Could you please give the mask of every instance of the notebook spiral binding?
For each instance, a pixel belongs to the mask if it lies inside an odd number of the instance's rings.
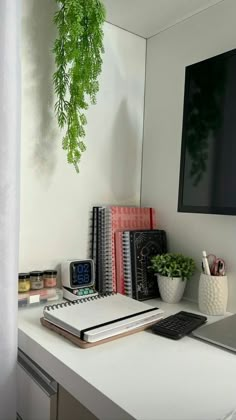
[[[49,311],[65,307],[72,306],[76,304],[78,304],[86,302],[101,299],[115,294],[117,294],[113,292],[110,292],[106,293],[100,294],[96,296],[88,297],[72,301],[69,301],[51,305],[46,305],[44,309]]]
[[[113,238],[112,237],[112,210],[109,206],[104,209],[104,216],[103,214],[104,219],[103,224],[104,222],[104,230],[103,234],[104,242],[104,256],[105,264],[104,277],[105,281],[104,288],[104,292],[110,293],[113,289],[113,285],[112,280],[113,276],[112,257]]]
[[[129,231],[125,231],[122,236],[123,252],[124,273],[124,285],[125,295],[131,297],[132,297],[132,268],[131,259],[130,238],[130,233]]]

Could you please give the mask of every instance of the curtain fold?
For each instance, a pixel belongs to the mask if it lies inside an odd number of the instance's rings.
[[[16,420],[16,376],[17,336],[17,283],[19,235],[19,176],[20,154],[20,37],[20,0],[0,0],[0,15],[1,19],[0,32],[0,283],[1,289],[0,312],[0,420]]]

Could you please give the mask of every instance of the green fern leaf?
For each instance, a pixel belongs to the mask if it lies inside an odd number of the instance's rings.
[[[55,58],[56,70],[53,76],[54,89],[57,99],[55,106],[55,111],[57,118],[58,124],[60,128],[66,127],[66,134],[63,138],[62,143],[62,147],[67,153],[67,161],[75,167],[76,172],[79,172],[79,164],[82,154],[86,149],[86,145],[81,139],[85,137],[85,127],[87,120],[84,112],[88,109],[89,103],[96,104],[96,95],[99,90],[99,86],[98,77],[101,72],[102,66],[102,54],[104,53],[103,38],[103,32],[102,28],[105,20],[105,10],[104,6],[100,0],[55,0],[59,7],[58,11],[54,14],[54,22],[58,31],[58,35],[53,47],[53,51]]]

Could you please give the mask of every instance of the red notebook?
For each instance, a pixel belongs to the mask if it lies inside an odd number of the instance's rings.
[[[112,287],[113,291],[116,291],[120,293],[124,293],[124,282],[123,267],[122,244],[122,230],[152,229],[156,229],[156,220],[155,209],[148,207],[128,207],[112,206],[108,208],[108,213],[110,221],[111,258],[111,265]]]

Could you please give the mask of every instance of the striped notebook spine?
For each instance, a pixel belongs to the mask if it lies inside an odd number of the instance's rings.
[[[124,294],[127,296],[132,297],[132,270],[131,259],[130,238],[130,231],[125,231],[127,232],[123,232],[122,239],[123,256],[124,274]]]
[[[99,208],[94,206],[92,210],[92,223],[91,236],[92,234],[91,243],[91,250],[90,254],[91,260],[92,258],[94,262],[95,276],[95,280],[96,290],[97,288],[98,276],[97,271],[98,273],[98,261],[97,254],[98,250],[97,243],[97,228],[98,224],[97,215],[97,209]]]
[[[113,250],[112,245],[112,217],[111,210],[109,207],[105,207],[107,208],[104,208],[103,217],[104,217],[103,221],[104,231],[103,241],[104,247],[104,264],[105,268],[104,273],[104,292],[108,292],[109,293],[116,290],[113,290],[112,275],[113,268],[112,265],[113,264],[112,255]]]
[[[124,274],[123,255],[123,245],[122,241],[123,231],[116,231],[115,234],[115,254],[116,274],[116,280],[117,292],[123,294],[125,294],[124,287]]]
[[[98,291],[101,293],[105,292],[105,280],[104,282],[105,276],[105,248],[104,239],[105,235],[104,216],[105,207],[100,207],[98,213],[98,260],[99,264],[98,273],[98,284],[99,282]]]

